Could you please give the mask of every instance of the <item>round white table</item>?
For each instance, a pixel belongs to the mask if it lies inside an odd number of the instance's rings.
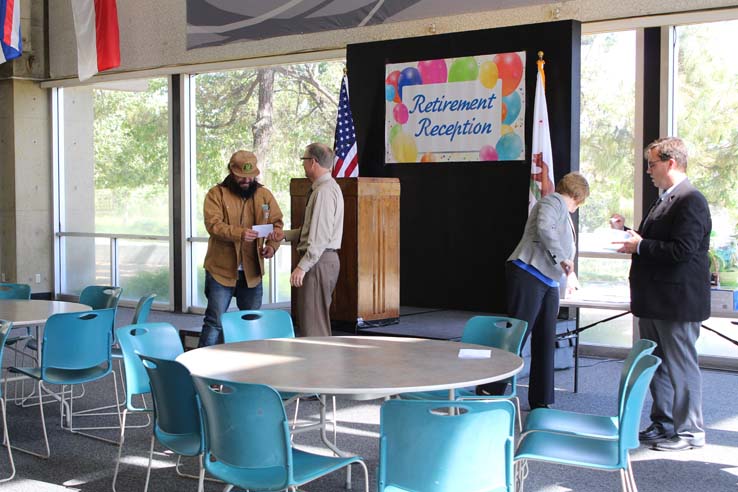
[[[61,301],[37,300],[0,300],[0,319],[13,322],[14,327],[23,326],[44,324],[51,315],[61,313],[88,311],[92,309],[90,306],[78,303]]]
[[[519,372],[523,366],[523,360],[515,354],[483,346],[447,341],[411,338],[350,336],[346,337],[311,337],[284,339],[272,339],[216,345],[186,352],[177,358],[192,374],[231,381],[266,384],[280,391],[300,393],[315,393],[361,400],[373,399],[401,393],[462,388],[505,379]],[[459,359],[459,350],[463,349],[491,350],[491,357],[484,359]]]
[[[523,359],[507,351],[481,346],[456,342],[413,338],[348,336],[350,337],[311,337],[272,339],[224,344],[195,349],[176,357],[192,374],[234,382],[266,384],[280,391],[321,395],[319,424],[304,426],[301,430],[317,427],[324,444],[340,457],[348,455],[331,442],[326,433],[326,394],[357,400],[377,399],[401,393],[440,390],[449,390],[449,399],[454,400],[454,388],[466,387],[505,379],[519,372],[523,366]],[[459,358],[460,349],[490,350],[491,357],[483,359]],[[347,470],[346,488],[350,489],[350,470]]]

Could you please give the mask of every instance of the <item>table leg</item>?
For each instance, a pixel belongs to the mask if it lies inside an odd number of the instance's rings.
[[[328,437],[326,427],[326,406],[327,404],[326,395],[319,395],[320,403],[320,433],[321,439],[325,446],[335,453],[335,455],[341,457],[351,456],[352,455],[341,450],[333,443],[332,443]],[[346,489],[351,491],[351,468],[349,465],[346,469]]]

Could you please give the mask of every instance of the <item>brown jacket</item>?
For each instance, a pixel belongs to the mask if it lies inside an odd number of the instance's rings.
[[[256,287],[264,274],[264,260],[258,252],[264,244],[264,239],[260,238],[252,242],[241,241],[243,232],[255,224],[273,224],[275,229],[283,229],[282,213],[272,193],[265,187],[259,187],[252,198],[245,200],[234,194],[226,186],[216,185],[209,190],[204,201],[204,218],[205,226],[210,236],[203,267],[222,285],[235,286],[238,276],[238,265],[243,264],[244,274],[249,287]],[[277,250],[280,243],[268,240],[267,244]],[[268,205],[268,218],[262,208],[264,204]]]

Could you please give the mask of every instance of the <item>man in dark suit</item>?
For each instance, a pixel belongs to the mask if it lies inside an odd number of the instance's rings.
[[[630,230],[631,236],[618,251],[633,254],[630,272],[631,310],[637,319],[641,337],[655,341],[658,345],[655,354],[664,360],[655,373],[650,388],[653,399],[650,426],[639,434],[640,442],[651,443],[656,450],[673,451],[702,447],[705,443],[701,398],[701,377],[695,344],[700,332],[701,322],[710,316],[710,288],[708,251],[711,228],[711,216],[706,198],[686,179],[687,151],[682,139],[670,137],[654,141],[645,150],[649,174],[655,186],[665,191],[649,211],[636,232]]]

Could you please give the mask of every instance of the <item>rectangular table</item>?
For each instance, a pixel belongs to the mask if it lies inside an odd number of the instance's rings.
[[[631,313],[630,312],[630,301],[629,297],[617,296],[596,295],[585,288],[578,291],[571,297],[560,299],[560,307],[569,307],[577,309],[577,314],[576,329],[559,335],[558,338],[574,338],[574,393],[578,392],[578,377],[579,359],[578,355],[579,341],[579,333],[596,325],[616,319]],[[579,315],[578,310],[582,308],[600,309],[620,311],[620,313],[589,324],[584,326],[579,326]],[[738,312],[711,312],[711,317],[718,318],[738,319]],[[703,327],[732,342],[738,343],[703,324]]]

